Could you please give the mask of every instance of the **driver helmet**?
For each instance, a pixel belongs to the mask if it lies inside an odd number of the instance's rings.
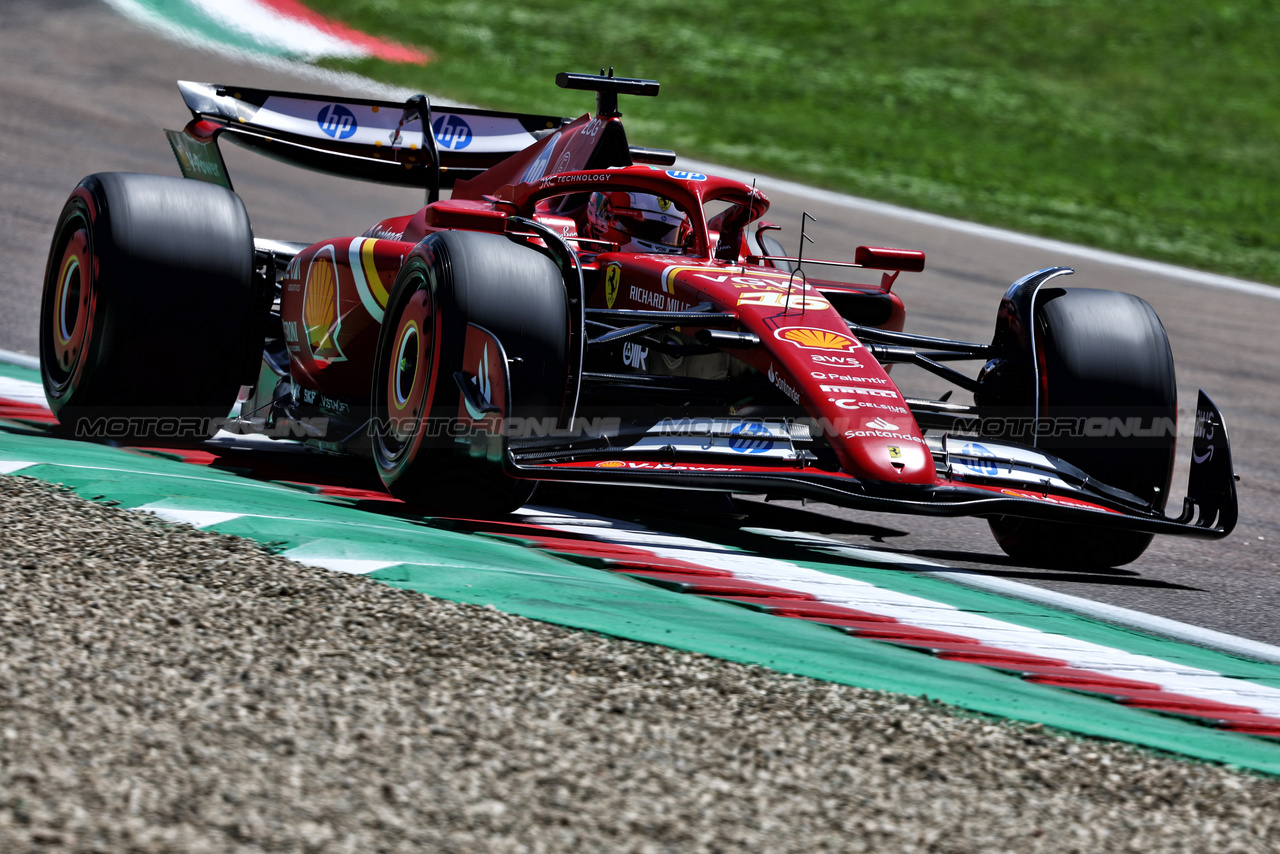
[[[587,208],[587,233],[589,237],[618,244],[621,251],[668,254],[680,252],[691,230],[687,214],[670,200],[653,194],[618,191],[592,193]]]

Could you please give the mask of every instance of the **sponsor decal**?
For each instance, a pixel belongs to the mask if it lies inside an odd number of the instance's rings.
[[[598,468],[641,470],[681,471],[709,472],[740,472],[743,468],[714,465],[694,465],[648,462],[607,461],[594,464]]]
[[[886,411],[901,415],[909,414],[909,410],[901,406],[874,400],[841,399],[836,403],[843,409],[867,408]]]
[[[539,189],[564,184],[595,183],[609,183],[613,176],[606,172],[554,174],[541,179],[539,183]],[[567,166],[567,151],[561,161]],[[562,166],[557,166],[558,171]]]
[[[658,310],[662,310],[667,299],[665,295],[649,291],[633,284],[630,288],[629,295],[631,300],[642,303]]]
[[[822,354],[810,354],[811,361],[816,364],[830,366],[835,366],[854,369],[859,369],[865,367],[856,357],[850,356],[842,356]]]
[[[771,361],[768,373],[768,379],[782,392],[795,403],[799,403],[800,394],[792,385],[785,380],[780,372],[776,371],[774,366]]]
[[[768,429],[764,424],[757,422],[746,422],[737,426],[730,431],[729,448],[735,452],[751,454],[764,453],[771,449],[773,445],[772,437]]]
[[[328,397],[324,395],[320,395],[320,404],[323,409],[340,414],[344,414],[350,411],[350,407],[348,403],[337,399]]]
[[[322,248],[312,259],[308,270],[303,297],[303,323],[313,359],[319,367],[347,360],[336,340],[342,326],[338,302],[338,286],[333,244],[329,244]]]
[[[912,442],[923,445],[927,443],[922,438],[898,432],[869,429],[867,430],[851,430],[845,431],[843,435],[845,439],[862,438],[886,438],[895,440]]]
[[[305,404],[314,404],[317,397],[317,391],[313,389],[305,388],[302,391],[302,399]]]
[[[852,338],[838,333],[823,329],[804,327],[786,327],[775,330],[774,335],[778,340],[786,341],[800,348],[833,351],[851,351],[861,348],[861,344]]]
[[[958,465],[983,475],[994,476],[1000,471],[995,461],[996,455],[983,445],[976,443],[967,443],[961,449],[960,453],[966,456],[984,458],[990,458],[991,462],[979,461],[959,461]]]
[[[1006,488],[1001,488],[1000,493],[1007,496],[1025,499],[1031,499],[1065,506],[1084,507],[1091,507],[1090,503],[1064,497],[1056,497],[1046,494],[1022,492]]]
[[[1215,434],[1213,412],[1204,410],[1197,410],[1195,424],[1194,439],[1212,440]],[[1214,445],[1210,443],[1205,446],[1206,450],[1202,453],[1197,453],[1194,447],[1192,454],[1193,463],[1202,464],[1211,460],[1214,452]]]
[[[317,124],[322,132],[339,141],[348,139],[355,134],[358,129],[358,123],[353,113],[347,108],[339,104],[328,104],[321,108],[316,118]]]
[[[546,142],[538,157],[532,162],[523,175],[521,181],[523,183],[532,183],[543,177],[561,133],[557,130]]]
[[[890,431],[897,431],[901,429],[899,426],[879,417],[867,422],[866,426],[867,429]]]
[[[708,177],[703,173],[675,170],[666,170],[666,176],[679,180],[694,181],[705,181]]]
[[[811,310],[824,310],[831,307],[829,302],[820,296],[806,296],[779,291],[751,292],[738,294],[737,306],[749,305],[802,311]]]
[[[439,146],[451,150],[459,150],[464,149],[472,142],[473,134],[469,124],[457,115],[445,114],[435,120],[432,125],[432,129]]]
[[[215,143],[195,139],[183,132],[165,130],[166,135],[179,162],[181,171],[184,177],[209,182],[226,187],[230,186],[220,154]]]
[[[647,358],[649,353],[649,349],[633,342],[626,342],[623,347],[622,356],[624,364],[642,371],[647,369]]]
[[[899,395],[894,391],[889,389],[877,388],[871,388],[856,386],[832,385],[821,385],[820,388],[823,392],[838,394],[855,394],[871,396],[875,397],[897,399]]]
[[[297,321],[283,321],[282,324],[285,336],[287,342],[298,343],[298,326]]]
[[[386,239],[400,241],[403,237],[403,232],[397,232],[380,224],[370,229],[364,236],[376,239]]]
[[[811,377],[820,380],[830,380],[848,382],[872,383],[879,384],[888,384],[888,380],[883,378],[859,376],[826,372],[811,372]]]
[[[478,391],[483,403],[489,403],[491,399],[491,384],[489,371],[488,346],[485,342],[479,364],[477,366],[475,377]],[[476,409],[464,394],[463,399],[468,414],[473,420],[480,421],[485,418],[486,413]]]

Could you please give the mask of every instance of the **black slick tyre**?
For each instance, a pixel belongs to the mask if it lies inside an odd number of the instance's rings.
[[[528,501],[535,483],[511,477],[494,461],[471,457],[450,430],[458,416],[461,396],[453,374],[464,370],[463,353],[468,323],[491,332],[503,346],[510,375],[511,418],[556,419],[566,392],[569,321],[567,297],[558,268],[548,257],[499,235],[470,232],[442,232],[427,236],[402,268],[388,301],[376,351],[372,384],[373,454],[381,479],[392,494],[429,512],[444,515],[494,515],[510,512]]]
[[[1132,493],[1154,510],[1164,510],[1173,470],[1177,402],[1174,363],[1165,331],[1151,306],[1136,296],[1112,291],[1085,289],[1053,289],[1042,293],[1035,317],[1035,356],[1041,365],[1039,415],[1056,423],[1074,423],[1077,429],[1041,438],[1037,446],[1075,465],[1103,483]],[[998,517],[988,521],[999,546],[1010,556],[1027,563],[1082,568],[1114,567],[1135,561],[1153,540],[1150,534],[1011,517]]]
[[[196,440],[206,438],[229,412],[254,356],[261,349],[263,297],[253,270],[253,239],[248,216],[239,197],[223,187],[171,177],[128,173],[99,173],[83,179],[67,200],[55,229],[45,274],[40,323],[40,363],[47,400],[62,427],[76,435],[100,438]]]

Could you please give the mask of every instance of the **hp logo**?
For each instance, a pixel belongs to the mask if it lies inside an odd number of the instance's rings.
[[[984,475],[991,476],[998,475],[999,467],[995,460],[996,456],[991,450],[982,445],[975,443],[967,443],[961,450],[961,454],[978,458],[992,458],[988,461],[984,459],[965,462],[964,466]]]
[[[459,150],[465,148],[471,143],[473,136],[471,128],[464,120],[457,116],[446,114],[437,119],[432,126],[437,142],[441,147],[452,150]]]
[[[317,115],[317,124],[324,133],[338,140],[345,140],[354,135],[358,129],[358,124],[354,115],[349,109],[337,104],[332,104],[324,106]]]
[[[667,170],[666,175],[677,180],[696,181],[706,181],[706,175],[701,173],[677,170]]]
[[[771,449],[773,445],[771,434],[765,425],[755,422],[747,422],[736,426],[731,432],[730,447],[734,452],[753,454],[763,453]]]

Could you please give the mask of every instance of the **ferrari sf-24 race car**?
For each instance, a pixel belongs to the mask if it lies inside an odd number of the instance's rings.
[[[326,452],[368,457],[389,492],[429,511],[506,512],[526,502],[538,480],[809,498],[874,511],[986,517],[1002,549],[1019,560],[1115,566],[1138,557],[1156,533],[1213,538],[1227,536],[1238,518],[1234,479],[1223,416],[1202,391],[1197,406],[1188,492],[1179,516],[1164,514],[1173,469],[1177,411],[1174,366],[1164,329],[1149,304],[1131,294],[1062,287],[1068,267],[1040,269],[1011,284],[999,306],[990,343],[973,343],[904,333],[905,306],[891,287],[900,273],[923,270],[923,252],[860,245],[846,263],[804,258],[804,223],[794,256],[773,236],[764,193],[739,181],[676,169],[675,152],[629,145],[618,110],[619,95],[656,96],[657,81],[608,76],[560,73],[558,86],[596,92],[597,112],[574,119],[453,107],[434,110],[423,95],[401,103],[179,82],[193,119],[182,131],[167,131],[184,178],[118,173],[89,175],[73,191],[55,228],[44,285],[39,350],[46,395],[63,428],[84,435],[138,439],[204,418],[233,430],[288,436]],[[217,146],[221,138],[313,170],[424,190],[424,207],[374,224],[362,234],[304,244],[255,238]],[[914,364],[971,393],[973,404],[904,396],[889,374],[894,364]],[[860,284],[818,279],[814,268],[877,281]],[[985,362],[975,378],[945,364],[965,360]]]

